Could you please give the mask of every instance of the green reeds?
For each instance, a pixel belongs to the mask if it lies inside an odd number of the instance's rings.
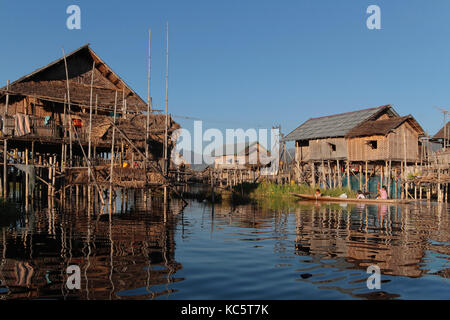
[[[305,184],[298,185],[296,184],[288,184],[282,185],[269,182],[262,182],[260,183],[245,183],[238,185],[233,188],[233,192],[241,195],[242,196],[246,195],[251,198],[262,198],[266,197],[273,198],[282,198],[293,197],[292,193],[305,194],[315,194],[316,188],[310,186]],[[343,194],[346,193],[348,197],[356,197],[356,191],[350,191],[346,188],[333,188],[331,189],[320,189],[321,194],[325,196],[330,196],[337,197]]]

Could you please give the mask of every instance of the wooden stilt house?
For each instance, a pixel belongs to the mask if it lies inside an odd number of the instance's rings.
[[[135,166],[143,167],[144,155],[148,144],[148,161],[153,161],[158,167],[162,167],[166,121],[166,115],[151,113],[148,117],[148,140],[147,136],[147,116],[148,104],[107,65],[89,46],[85,45],[61,58],[5,86],[0,89],[0,108],[1,126],[0,139],[4,168],[16,161],[42,165],[49,163],[50,156],[54,164],[62,171],[69,167],[87,167],[87,154],[91,153],[91,164],[99,164],[109,162],[112,150],[114,154],[114,166],[120,167],[126,159]],[[174,143],[170,138],[172,132],[181,127],[168,116],[168,152],[169,156]],[[8,155],[14,152],[15,158]],[[3,176],[7,174],[5,168]]]
[[[402,177],[406,176],[406,166],[419,162],[419,138],[425,133],[416,120],[411,116],[401,117],[390,105],[310,119],[288,134],[283,141],[295,141],[296,150],[295,157],[297,178],[299,182],[308,182],[313,185],[317,184],[325,188],[330,187],[342,187],[344,178],[349,189],[351,176],[355,177],[359,182],[359,189],[368,190],[368,181],[371,176],[379,176],[381,180],[381,185],[390,185],[392,176],[392,168],[401,167]],[[401,173],[396,172],[394,176],[398,177]]]

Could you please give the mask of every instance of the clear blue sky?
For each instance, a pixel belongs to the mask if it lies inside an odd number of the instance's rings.
[[[230,128],[270,127],[280,123],[284,133],[288,133],[308,118],[387,104],[392,104],[401,115],[412,114],[431,135],[442,126],[442,115],[433,106],[450,106],[450,0],[345,1],[325,0],[268,1],[239,0],[215,1],[211,0],[95,1],[0,1],[0,81],[3,85],[8,79],[14,80],[60,57],[62,46],[71,51],[86,43],[90,43],[93,49],[146,100],[147,94],[147,29],[152,28],[152,93],[154,104],[161,107],[164,101],[165,35],[165,21],[169,21],[170,27],[169,113],[203,119],[205,127]],[[74,3],[81,7],[82,30],[68,30],[66,26],[66,7]],[[371,3],[381,7],[381,30],[367,30],[366,25],[366,9]],[[192,121],[176,118],[186,128],[192,127]]]

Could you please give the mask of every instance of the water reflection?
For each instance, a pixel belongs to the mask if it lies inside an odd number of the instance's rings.
[[[384,205],[370,206],[358,205],[345,208],[334,206],[324,205],[316,207],[312,210],[297,208],[297,227],[296,248],[299,255],[315,255],[327,258],[343,258],[358,268],[366,269],[370,264],[377,264],[381,269],[383,274],[399,276],[419,277],[427,271],[421,267],[426,251],[438,252],[448,257],[450,253],[450,246],[441,244],[449,242],[449,229],[448,212],[445,213],[445,220],[442,219],[442,206],[390,206]]]
[[[145,294],[140,293],[139,299],[169,295],[172,291],[170,284],[183,279],[175,278],[176,271],[181,268],[181,264],[175,261],[174,225],[178,218],[179,207],[176,203],[168,209],[170,213],[165,221],[161,203],[155,202],[148,212],[143,212],[136,209],[121,214],[113,215],[111,219],[106,215],[100,216],[91,214],[86,211],[62,211],[46,208],[22,217],[14,228],[3,228],[1,241],[2,257],[0,268],[0,299],[43,298],[74,299],[129,299],[135,298],[133,291],[139,288],[144,288]],[[66,270],[69,265],[78,265],[81,270],[81,290],[69,290],[66,285],[67,277]]]
[[[20,216],[15,224],[1,229],[0,299],[187,299],[332,299],[347,298],[380,299],[403,298],[450,298],[449,288],[450,224],[448,208],[440,205],[422,204],[406,206],[326,204],[314,203],[277,203],[267,202],[242,206],[218,205],[213,208],[208,204],[192,202],[184,209],[178,201],[172,201],[168,209],[156,199],[143,199],[138,195],[129,194],[131,200],[128,205],[117,204],[120,214],[99,216],[88,207],[77,210],[42,208],[32,213]],[[373,264],[379,265],[382,272],[382,290],[371,291],[366,286],[366,267]],[[81,290],[68,290],[66,268],[74,264],[81,267]]]

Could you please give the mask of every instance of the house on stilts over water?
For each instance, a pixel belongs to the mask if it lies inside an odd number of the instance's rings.
[[[48,185],[49,193],[66,186],[91,183],[99,187],[112,185],[121,188],[157,187],[169,184],[167,173],[164,173],[164,146],[166,127],[166,115],[152,112],[147,116],[148,104],[115,73],[89,46],[85,45],[57,60],[5,86],[0,89],[0,109],[1,125],[0,149],[3,168],[0,172],[2,177],[1,194],[6,197],[11,194],[8,178],[16,179],[17,173],[16,164],[30,165],[39,182]],[[181,127],[168,116],[167,121],[168,142],[167,147],[169,156],[175,142],[170,139],[172,131]]]
[[[306,183],[324,188],[345,187],[356,189],[375,194],[378,188],[384,185],[392,198],[400,197],[404,188],[402,182],[406,182],[406,177],[421,160],[422,151],[420,138],[425,132],[416,120],[411,115],[402,117],[389,105],[309,119],[286,136],[283,141],[295,141],[295,162],[296,178],[299,183]]]

